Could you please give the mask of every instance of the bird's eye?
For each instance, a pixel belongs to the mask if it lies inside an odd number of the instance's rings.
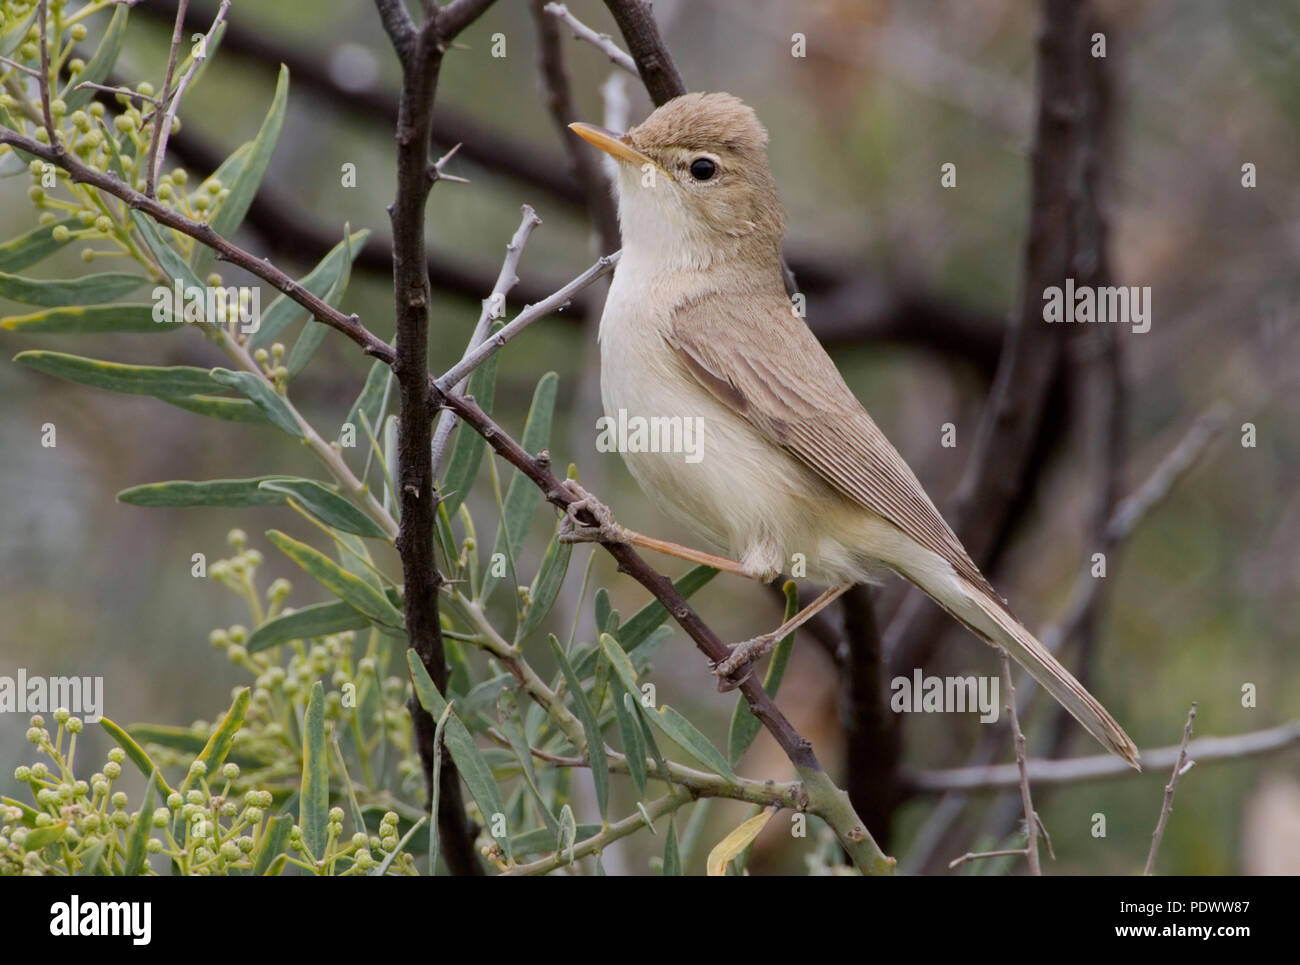
[[[692,177],[698,181],[706,181],[712,178],[716,172],[717,166],[715,162],[709,158],[705,157],[698,157],[690,163],[689,170]]]

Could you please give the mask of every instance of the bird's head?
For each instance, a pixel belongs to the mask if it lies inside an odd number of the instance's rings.
[[[580,136],[616,159],[620,220],[626,252],[658,253],[698,268],[739,258],[779,261],[784,217],[766,155],[767,133],[751,108],[727,93],[689,93],[665,103],[624,135],[582,123],[569,125]]]

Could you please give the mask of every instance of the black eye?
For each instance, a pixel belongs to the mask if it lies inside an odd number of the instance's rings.
[[[699,157],[692,161],[689,167],[690,174],[696,181],[706,181],[713,177],[717,169],[716,163],[712,160],[706,157]]]

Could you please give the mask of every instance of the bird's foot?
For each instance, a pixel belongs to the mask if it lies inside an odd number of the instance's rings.
[[[558,538],[561,543],[596,542],[606,544],[628,542],[624,529],[614,521],[611,510],[579,485],[575,480],[568,479],[562,484],[576,499],[567,506]],[[578,520],[578,516],[584,509],[597,521],[596,525],[589,525]]]
[[[754,663],[776,646],[778,639],[774,634],[765,634],[731,646],[730,655],[716,665],[713,672],[718,679],[717,688],[719,692],[727,692],[737,689],[752,673]]]

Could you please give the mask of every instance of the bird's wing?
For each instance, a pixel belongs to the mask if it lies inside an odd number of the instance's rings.
[[[712,394],[741,415],[763,435],[802,462],[838,492],[896,526],[909,537],[948,561],[962,576],[1000,601],[907,465],[848,388],[834,364],[806,325],[791,313],[789,303],[779,297],[713,295],[682,302],[673,313],[666,340],[689,371]]]

